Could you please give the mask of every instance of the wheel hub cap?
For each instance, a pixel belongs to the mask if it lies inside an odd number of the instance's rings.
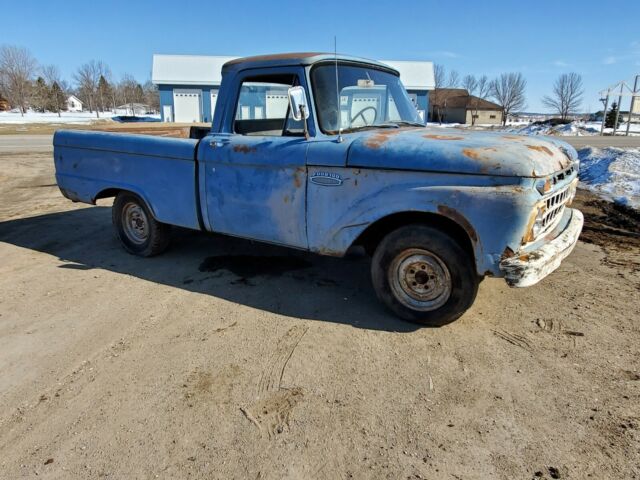
[[[389,273],[391,286],[397,299],[406,306],[415,310],[429,311],[434,310],[444,305],[451,295],[451,280],[449,270],[440,258],[427,250],[419,249],[409,249],[397,256],[392,263]]]
[[[149,233],[148,219],[142,207],[134,203],[127,203],[124,208],[122,218],[123,228],[129,240],[137,244],[142,244],[147,240]]]

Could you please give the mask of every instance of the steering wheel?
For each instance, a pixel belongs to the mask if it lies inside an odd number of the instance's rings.
[[[363,121],[367,126],[367,121],[364,116],[364,112],[368,110],[373,110],[374,112],[374,121],[377,116],[377,109],[373,106],[369,106],[365,107],[361,110],[355,115],[352,118],[349,126],[351,127],[356,119],[360,116],[361,116]]]

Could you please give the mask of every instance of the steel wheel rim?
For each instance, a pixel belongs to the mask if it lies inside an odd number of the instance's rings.
[[[139,245],[144,243],[147,241],[149,234],[149,224],[147,216],[143,208],[138,203],[129,202],[123,207],[122,225],[127,238],[132,242]]]
[[[405,306],[414,310],[425,311],[431,311],[439,308],[445,304],[451,295],[452,285],[450,272],[442,260],[436,255],[426,250],[415,248],[402,251],[393,261],[388,272],[391,288],[396,298]]]

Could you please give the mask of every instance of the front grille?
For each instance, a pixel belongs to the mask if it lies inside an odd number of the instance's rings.
[[[546,199],[545,212],[542,222],[543,229],[546,230],[553,225],[555,220],[560,218],[563,212],[570,195],[570,190],[573,185],[570,185],[553,194]]]

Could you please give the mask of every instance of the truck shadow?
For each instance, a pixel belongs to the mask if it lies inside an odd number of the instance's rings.
[[[369,278],[369,257],[353,255],[343,259],[325,257],[245,240],[181,229],[174,229],[171,248],[163,254],[152,258],[141,258],[126,254],[112,232],[111,209],[107,207],[92,207],[0,222],[0,241],[52,255],[61,261],[59,267],[69,270],[69,275],[77,274],[78,270],[102,269],[129,275],[153,282],[213,296],[240,304],[286,316],[352,325],[357,328],[401,332],[415,331],[419,326],[405,322],[388,313],[376,299]]]

